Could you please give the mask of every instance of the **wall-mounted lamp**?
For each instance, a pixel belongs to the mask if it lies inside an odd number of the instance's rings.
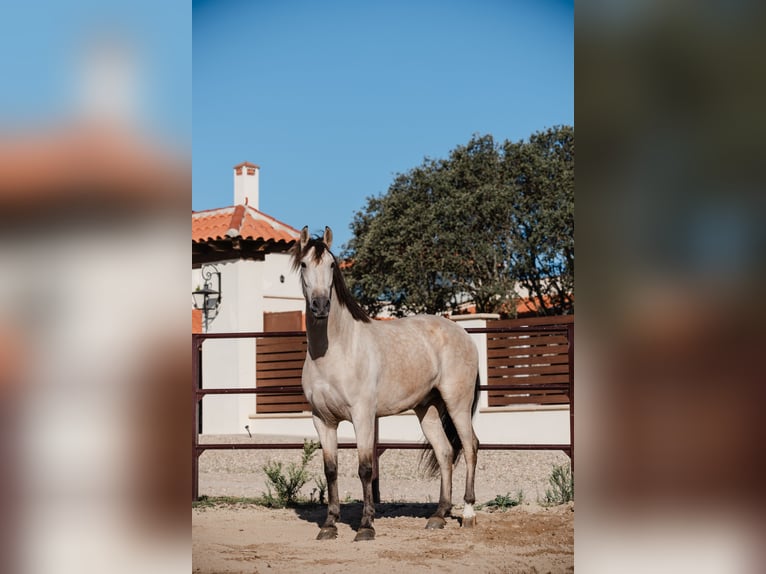
[[[201,269],[201,276],[205,285],[201,288],[197,287],[192,293],[193,303],[195,309],[202,311],[204,319],[204,331],[207,332],[209,326],[209,322],[217,315],[219,306],[222,298],[221,287],[221,274],[214,265],[204,265]]]

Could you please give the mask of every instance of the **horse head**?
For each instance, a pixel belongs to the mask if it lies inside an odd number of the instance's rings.
[[[308,225],[302,229],[299,242],[300,249],[293,252],[293,265],[299,269],[303,293],[311,313],[315,319],[325,319],[329,316],[336,261],[330,250],[332,242],[332,232],[329,227],[325,227],[323,237],[313,239],[309,237]]]

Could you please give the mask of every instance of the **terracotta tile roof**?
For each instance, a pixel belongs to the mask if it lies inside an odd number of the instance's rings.
[[[234,169],[244,167],[261,168],[258,165],[247,161],[234,165]]]
[[[517,302],[516,306],[517,316],[523,316],[526,314],[536,314],[540,310],[540,306],[536,298],[520,298]],[[550,298],[546,296],[543,300],[545,307],[551,307]]]
[[[0,138],[0,213],[7,217],[10,210],[49,208],[53,211],[62,204],[94,205],[167,205],[175,209],[183,204],[191,187],[191,170],[188,158],[160,143],[136,132],[124,131],[94,124],[63,124],[45,129],[34,129],[3,134]]]
[[[540,307],[536,298],[520,298],[516,300],[515,305],[516,315],[519,317],[525,317],[537,315],[540,310]],[[458,314],[476,314],[477,312],[476,305],[472,303],[461,308]],[[552,307],[550,298],[546,296],[543,301],[546,308]]]
[[[537,298],[522,298],[517,301],[516,309],[518,317],[524,317],[538,314],[541,309],[541,307]],[[542,308],[550,309],[554,306],[551,297],[547,296],[543,296],[542,304]]]
[[[289,243],[299,238],[300,232],[292,227],[269,216],[247,205],[239,205],[222,208],[202,211],[192,213],[192,242],[201,242],[239,237],[243,239],[260,240],[268,242],[282,242]]]

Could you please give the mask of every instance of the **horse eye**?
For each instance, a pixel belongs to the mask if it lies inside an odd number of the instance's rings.
[[[306,264],[305,262],[301,262],[300,264],[302,269],[305,269],[306,268]]]
[[[335,262],[332,262],[331,264],[331,268],[334,268],[335,266]]]

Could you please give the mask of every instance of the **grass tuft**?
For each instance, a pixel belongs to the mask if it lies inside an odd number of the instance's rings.
[[[301,500],[300,490],[312,477],[307,468],[309,463],[320,446],[316,441],[304,440],[301,464],[291,463],[285,466],[280,462],[270,461],[262,467],[268,481],[267,490],[262,497],[265,501],[267,506],[278,508],[293,506]],[[318,482],[320,493],[320,498],[324,498],[322,485]]]
[[[554,465],[549,480],[550,488],[546,490],[544,504],[551,506],[565,504],[574,499],[574,486],[573,477],[570,465]]]
[[[509,492],[505,495],[498,495],[493,499],[484,504],[478,505],[476,509],[486,509],[490,511],[499,510],[506,510],[522,504],[524,500],[523,491],[519,490],[514,498]]]

